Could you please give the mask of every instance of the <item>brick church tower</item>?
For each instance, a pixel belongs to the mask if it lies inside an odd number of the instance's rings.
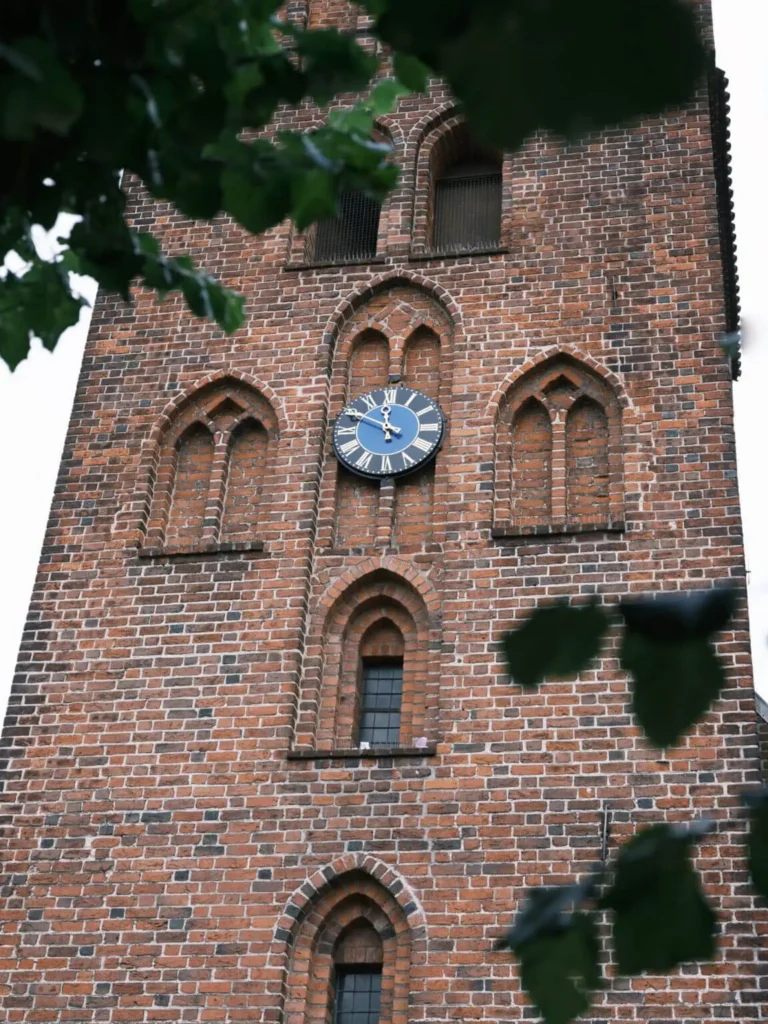
[[[646,823],[732,814],[739,788],[759,778],[758,752],[745,611],[720,644],[730,683],[711,713],[674,750],[652,750],[633,726],[626,679],[611,656],[593,670],[525,693],[505,676],[499,638],[544,598],[696,587],[744,576],[729,365],[718,341],[737,316],[725,157],[725,103],[715,80],[687,109],[567,145],[542,134],[505,157],[475,144],[445,89],[409,96],[378,127],[403,171],[398,189],[380,208],[361,194],[345,196],[339,218],[300,235],[287,225],[254,239],[226,219],[194,225],[128,183],[132,219],[156,233],[169,253],[188,253],[247,297],[247,327],[230,337],[188,314],[181,301],[138,292],[134,307],[102,295],[97,302],[6,725],[0,1004],[7,1022],[397,1024],[535,1019],[510,956],[491,950],[528,886],[570,881]],[[718,960],[661,977],[609,982],[589,1020],[708,1023],[760,1019],[766,957],[740,847],[726,828],[700,848],[699,867],[723,918]],[[314,24],[343,24],[365,37],[365,23],[339,0],[315,0],[303,14]],[[303,108],[281,124],[309,130],[324,113]]]

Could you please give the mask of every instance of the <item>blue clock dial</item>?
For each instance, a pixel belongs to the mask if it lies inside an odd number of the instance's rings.
[[[339,461],[358,475],[374,478],[406,475],[420,468],[433,458],[442,444],[445,428],[445,421],[440,406],[425,394],[405,387],[393,386],[374,390],[355,399],[346,406],[335,423],[333,435],[333,449]]]

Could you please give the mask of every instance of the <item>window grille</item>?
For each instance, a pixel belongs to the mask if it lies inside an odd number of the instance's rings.
[[[335,1017],[334,1024],[378,1024],[380,1012],[381,988],[381,970],[369,970],[338,970],[336,981]]]
[[[316,226],[310,259],[319,262],[335,262],[370,259],[376,256],[381,207],[377,201],[359,191],[353,191],[342,194],[339,200],[339,216],[320,221]]]
[[[373,746],[391,746],[399,744],[403,673],[403,662],[399,659],[390,659],[386,661],[364,662],[361,701],[359,741],[369,743]]]
[[[471,250],[499,247],[500,242],[502,176],[498,170],[475,173],[459,166],[437,181],[435,185],[433,247],[436,252]]]

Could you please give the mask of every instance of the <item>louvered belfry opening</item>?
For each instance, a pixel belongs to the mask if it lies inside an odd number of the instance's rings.
[[[502,164],[500,155],[472,141],[463,124],[439,141],[431,162],[433,188],[432,207],[432,249],[436,252],[452,252],[494,248],[500,246],[502,193]]]
[[[310,257],[313,262],[338,262],[369,259],[376,256],[381,207],[380,203],[360,191],[352,191],[342,194],[339,200],[339,216],[321,221],[316,226]]]

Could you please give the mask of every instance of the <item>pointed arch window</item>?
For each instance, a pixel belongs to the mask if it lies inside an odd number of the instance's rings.
[[[259,394],[233,381],[201,390],[186,401],[162,434],[151,471],[151,491],[145,539],[138,552],[144,557],[224,550],[261,550],[264,545],[264,528],[268,520],[267,501],[271,486],[270,473],[277,436],[277,421],[270,404]]]
[[[418,592],[398,576],[376,571],[349,589],[330,607],[326,618],[316,618],[307,649],[313,651],[313,662],[303,678],[301,708],[297,718],[294,747],[297,756],[324,751],[351,752],[366,744],[369,749],[433,749],[437,741],[439,718],[439,630]]]
[[[404,909],[394,894],[367,873],[353,868],[338,875],[329,866],[331,884],[315,898],[290,907],[283,919],[293,932],[285,989],[284,1016],[296,1024],[408,1024],[410,999],[410,968],[413,952],[412,939],[417,933],[422,951],[424,934],[419,926],[412,931]],[[415,909],[414,903],[406,903],[411,914]]]
[[[334,1024],[379,1024],[381,1012],[383,949],[380,937],[368,921],[362,921],[347,928],[337,942],[334,952],[334,1009],[333,1016]]]
[[[495,456],[494,535],[499,537],[530,533],[541,534],[624,529],[622,434],[622,411],[615,394],[605,381],[573,359],[559,358],[548,361],[519,380],[503,399],[497,423]]]
[[[502,190],[503,179],[501,154],[476,142],[469,134],[466,124],[458,120],[449,127],[443,126],[429,149],[429,203],[427,245],[435,253],[469,252],[499,247],[501,242]]]

